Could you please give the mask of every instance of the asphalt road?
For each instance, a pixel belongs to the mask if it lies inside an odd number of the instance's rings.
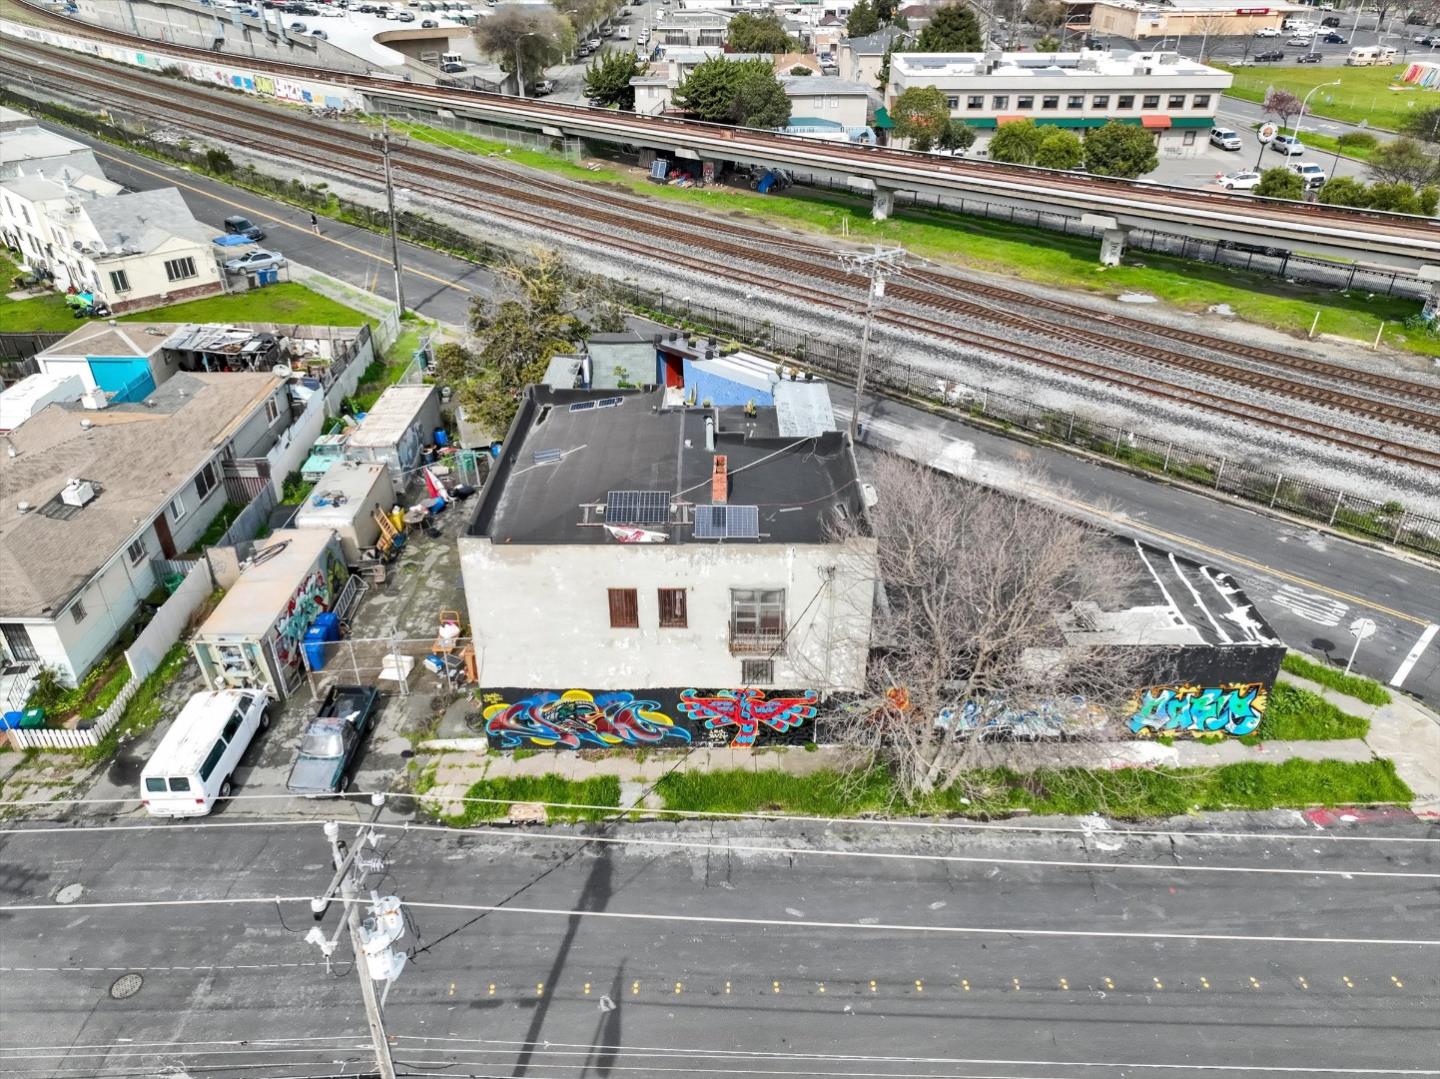
[[[1379,631],[1359,647],[1356,670],[1388,682],[1428,625],[1440,622],[1440,572],[1342,539],[1075,458],[1045,447],[1030,447],[892,402],[876,403],[871,426],[880,435],[886,422],[972,444],[980,458],[1010,469],[1021,463],[1037,463],[1086,507],[1119,507],[1111,523],[1231,571],[1288,644],[1312,652],[1345,656],[1352,641],[1345,628],[1359,615],[1375,619]],[[244,213],[271,231],[270,245],[299,263],[314,266],[352,284],[391,295],[388,247],[384,237],[332,221],[322,221],[322,235],[313,235],[304,212],[89,139],[111,178],[139,189],[176,184],[198,219],[217,226],[229,213]],[[463,323],[470,299],[493,289],[493,278],[486,270],[427,249],[404,244],[408,302],[422,314],[452,323]],[[1438,638],[1423,652],[1403,687],[1423,699],[1440,701],[1440,642]],[[848,414],[850,397],[842,387],[834,387],[837,410]]]
[[[609,835],[652,843],[580,845],[537,832],[382,832],[385,867],[364,885],[406,900],[412,958],[386,1003],[386,1022],[402,1075],[534,1076],[841,1075],[1034,1079],[1160,1075],[1184,1079],[1437,1074],[1437,837],[1415,821],[1341,826],[1347,841],[1298,820],[1299,839],[1056,834],[745,823],[696,826],[627,826]],[[5,1001],[0,1060],[14,1078],[171,1075],[223,1078],[367,1074],[365,1026],[345,944],[332,977],[302,934],[312,924],[305,899],[329,882],[329,850],[317,823],[176,826],[130,831],[78,828],[0,835],[0,965]],[[736,850],[736,844],[839,849],[846,857]],[[441,909],[445,905],[525,907],[524,912]],[[159,900],[188,906],[106,906]]]

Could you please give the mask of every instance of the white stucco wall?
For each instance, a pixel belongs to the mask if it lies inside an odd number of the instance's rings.
[[[741,660],[767,658],[765,653],[732,654],[729,645],[730,589],[785,589],[787,636],[785,651],[775,657],[774,686],[830,692],[859,689],[863,683],[873,602],[874,546],[870,539],[842,545],[729,544],[633,545],[493,545],[487,538],[459,539],[464,587],[477,648],[482,686],[562,689],[629,690],[680,685],[710,688],[742,686]],[[611,629],[607,594],[610,588],[635,588],[639,596],[639,629]],[[659,628],[659,589],[686,588],[688,628]]]

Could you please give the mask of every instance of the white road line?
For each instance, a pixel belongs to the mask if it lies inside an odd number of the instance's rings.
[[[1160,577],[1151,564],[1144,552],[1143,547],[1139,541],[1134,541],[1137,552],[1141,560],[1153,578],[1172,614],[1182,626],[1190,628],[1188,622],[1181,613]]]
[[[1440,630],[1440,625],[1432,623],[1423,630],[1416,643],[1388,683],[1392,686],[1399,687],[1415,665],[1425,650]]]
[[[1302,617],[1327,627],[1336,627],[1349,609],[1347,605],[1317,593],[1309,592],[1288,584],[1281,584],[1277,592],[1272,594],[1271,601]]]
[[[1170,552],[1168,557],[1175,574],[1184,584],[1192,596],[1195,602],[1219,636],[1222,642],[1226,644],[1234,643],[1229,635],[1218,623],[1204,602],[1200,594],[1182,570],[1174,553]]]

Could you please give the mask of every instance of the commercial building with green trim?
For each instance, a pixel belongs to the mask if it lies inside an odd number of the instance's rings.
[[[914,86],[935,86],[945,94],[952,114],[977,132],[976,149],[981,149],[1001,123],[1023,119],[1082,132],[1113,120],[1153,130],[1161,157],[1186,157],[1198,154],[1205,145],[1221,95],[1232,83],[1232,74],[1167,52],[1117,53],[1088,50],[1069,53],[1035,53],[893,54],[884,98],[891,112],[899,95]]]

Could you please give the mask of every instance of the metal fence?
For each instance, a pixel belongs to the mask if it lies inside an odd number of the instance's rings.
[[[214,546],[234,546],[245,541],[253,540],[269,522],[271,514],[278,502],[273,485],[267,481],[264,486],[257,489],[254,496],[230,525]]]
[[[466,655],[472,643],[469,637],[461,637],[445,643],[437,637],[411,638],[397,636],[368,638],[348,637],[337,641],[308,644],[304,652],[306,673],[312,692],[320,696],[334,683],[378,684],[382,689],[393,689],[402,696],[426,692],[455,697],[466,685]]]
[[[415,141],[474,150],[436,135],[432,128],[523,149],[552,153],[558,151],[567,161],[578,162],[584,154],[583,141],[577,138],[558,138],[541,132],[504,127],[453,115],[441,115],[434,112],[412,110],[398,103],[381,99],[372,103],[376,113],[385,116]]]
[[[870,387],[946,408],[958,418],[966,416],[999,424],[1005,430],[1021,429],[1046,440],[1080,448],[1140,469],[1179,479],[1273,509],[1277,509],[1342,530],[1430,554],[1440,555],[1440,519],[1413,512],[1397,501],[1382,501],[1305,481],[1304,476],[1279,473],[1230,455],[1207,453],[1138,431],[1103,423],[1070,412],[1044,408],[1028,400],[983,389],[973,390],[939,378],[933,371],[880,354],[866,375]],[[663,322],[715,334],[781,354],[840,383],[853,384],[859,345],[853,340],[827,339],[777,326],[730,310],[639,288],[629,283],[615,286],[623,300]]]

